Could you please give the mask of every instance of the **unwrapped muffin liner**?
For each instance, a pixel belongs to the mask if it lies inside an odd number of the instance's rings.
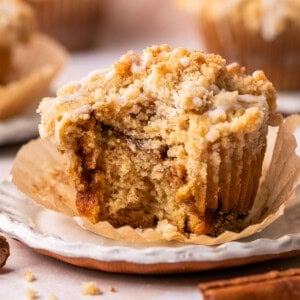
[[[6,119],[27,110],[28,108],[36,103],[45,95],[49,88],[52,81],[66,61],[67,53],[57,42],[41,34],[35,34],[31,39],[29,43],[25,45],[17,45],[12,51],[12,56],[13,70],[11,71],[9,83],[0,86],[0,119]]]
[[[226,231],[216,237],[192,234],[186,236],[179,232],[176,227],[164,220],[160,221],[155,228],[137,229],[127,226],[115,228],[107,222],[91,223],[85,218],[79,217],[75,205],[75,199],[76,191],[65,172],[62,156],[51,143],[39,139],[31,141],[20,150],[17,156],[12,169],[13,182],[21,191],[41,205],[64,214],[75,217],[78,224],[88,230],[109,238],[123,241],[134,242],[174,241],[205,245],[215,245],[243,238],[251,235],[264,229],[283,214],[285,206],[295,198],[295,189],[299,182],[300,168],[300,158],[296,153],[297,142],[293,134],[296,128],[300,123],[300,115],[295,115],[285,119],[283,124],[279,128],[271,128],[268,137],[268,146],[263,164],[263,172],[253,207],[248,216],[242,222],[243,231],[237,232]],[[275,132],[278,129],[277,138]]]

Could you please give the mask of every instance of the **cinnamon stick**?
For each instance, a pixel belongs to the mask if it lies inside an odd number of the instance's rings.
[[[4,266],[9,255],[10,254],[9,249],[9,245],[5,237],[1,236],[0,237],[0,268]]]
[[[222,300],[226,299],[235,300],[280,300],[284,299],[295,300],[300,300],[300,268],[292,269],[284,271],[272,271],[264,274],[241,277],[225,280],[214,281],[206,283],[200,283],[198,286],[202,293],[204,300]]]

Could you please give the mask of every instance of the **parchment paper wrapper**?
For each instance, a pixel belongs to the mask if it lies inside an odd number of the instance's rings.
[[[35,34],[27,45],[21,45],[17,46],[13,49],[12,58],[13,65],[8,84],[4,85],[0,85],[0,120],[5,119],[18,114],[27,109],[31,105],[40,100],[45,94],[47,92],[52,81],[66,61],[67,53],[58,43],[42,34]]]
[[[264,172],[262,176],[258,192],[252,209],[249,215],[244,221],[242,231],[238,233],[227,231],[214,238],[209,236],[192,234],[188,237],[177,231],[176,227],[170,224],[165,220],[159,222],[156,228],[140,229],[135,229],[129,226],[115,228],[107,222],[100,222],[92,225],[87,219],[76,217],[79,224],[89,230],[109,238],[133,242],[169,241],[174,240],[181,242],[208,245],[215,245],[249,236],[265,228],[283,214],[285,205],[295,197],[295,189],[299,181],[300,171],[300,157],[296,155],[295,151],[297,144],[293,133],[300,122],[300,115],[295,115],[286,119],[282,126],[280,127],[276,139],[276,130],[270,128],[270,133],[268,137],[268,147],[263,167]],[[43,206],[71,216],[77,216],[77,211],[75,205],[75,190],[64,171],[64,167],[61,154],[59,154],[51,143],[40,140],[33,140],[23,147],[18,153],[12,169],[13,182],[21,191]]]

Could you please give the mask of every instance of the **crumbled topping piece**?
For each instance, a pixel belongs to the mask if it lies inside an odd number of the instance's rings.
[[[202,99],[198,97],[194,97],[192,101],[195,106],[201,106],[203,102],[202,103]]]
[[[217,140],[220,136],[220,134],[218,130],[214,127],[212,127],[206,135],[206,139],[210,142],[212,143]]]
[[[226,120],[226,114],[225,110],[221,107],[217,107],[217,108],[208,112],[208,115],[212,122],[215,122],[222,121]]]
[[[242,102],[249,103],[263,102],[266,101],[266,97],[263,95],[258,96],[246,94],[244,95],[238,95],[238,99],[237,100]]]
[[[113,68],[112,70],[108,71],[105,76],[105,81],[109,81],[110,80],[115,76],[115,72]]]
[[[181,59],[179,60],[181,65],[184,67],[188,67],[190,63],[190,59],[187,57],[181,57],[183,58],[179,58]]]

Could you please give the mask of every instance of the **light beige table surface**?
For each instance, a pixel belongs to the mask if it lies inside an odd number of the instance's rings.
[[[269,262],[256,265],[226,270],[220,270],[201,273],[179,275],[141,276],[112,274],[84,269],[72,266],[38,254],[27,248],[16,241],[9,239],[11,254],[6,265],[0,272],[0,299],[26,299],[25,294],[26,289],[31,288],[37,291],[40,299],[49,299],[50,294],[55,294],[60,299],[157,299],[171,300],[182,299],[202,299],[196,285],[201,281],[266,271],[275,268],[300,267],[300,258],[295,258]],[[150,44],[169,43],[173,46],[182,46],[192,48],[201,48],[192,20],[174,9],[172,1],[148,0],[138,1],[114,0],[110,14],[114,17],[102,39],[101,44],[98,48],[87,52],[76,53],[71,56],[69,64],[53,86],[56,87],[70,80],[78,79],[92,70],[101,68],[109,65],[125,51],[131,49],[139,51]],[[0,180],[8,176],[15,155],[21,144],[0,147]],[[94,280],[105,293],[100,296],[81,296],[81,283]],[[30,269],[36,276],[37,280],[31,283],[24,281],[23,274],[26,269]],[[114,286],[117,290],[116,294],[108,291],[110,286]]]

